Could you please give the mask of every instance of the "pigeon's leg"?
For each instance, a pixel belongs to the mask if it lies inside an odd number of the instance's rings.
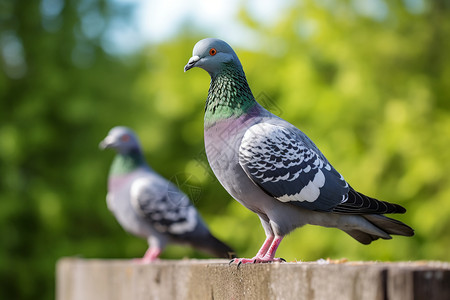
[[[239,263],[237,264],[246,263],[253,263],[256,258],[261,258],[265,255],[269,248],[274,238],[274,235],[271,227],[268,221],[266,216],[262,215],[258,215],[260,219],[262,225],[264,229],[266,235],[266,239],[256,255],[256,256],[251,259],[243,258],[234,258],[230,261],[230,265],[232,263]]]
[[[274,239],[274,234],[273,229],[266,215],[259,215],[260,220],[266,235],[266,239],[263,244],[262,246],[256,255],[253,259],[260,258],[264,257],[264,256],[267,252]]]
[[[256,255],[256,256],[250,259],[244,258],[238,258],[234,259],[229,263],[237,263],[238,265],[242,264],[251,263],[260,263],[277,262],[281,262],[285,259],[278,258],[274,258],[277,249],[284,236],[274,235],[273,230],[270,224],[264,217],[265,216],[260,216],[261,222],[265,231],[267,237],[262,246]]]
[[[230,263],[240,263],[238,264],[245,263],[254,263],[255,261],[255,259],[260,259],[264,257],[270,246],[271,245],[274,238],[274,236],[267,236],[267,237],[262,246],[256,255],[256,256],[251,259],[243,258],[235,258],[230,261]]]
[[[281,258],[275,258],[275,254],[277,249],[283,238],[283,236],[275,236],[275,237],[269,248],[265,254],[262,258],[256,257],[257,262],[280,262],[285,260]]]
[[[136,260],[138,263],[147,264],[152,262],[156,260],[159,256],[165,247],[167,240],[162,237],[158,235],[153,235],[148,237],[147,242],[148,240],[149,247],[146,252],[144,256],[141,258]]]
[[[274,239],[274,236],[267,236],[267,237],[262,246],[254,258],[260,258],[264,257],[272,243]]]
[[[133,260],[136,262],[142,264],[146,264],[150,263],[154,261],[158,258],[162,251],[161,248],[157,247],[149,247],[146,252],[142,258],[137,258]]]
[[[282,262],[286,260],[279,258],[275,258],[275,254],[277,249],[283,238],[282,236],[268,236],[256,256],[250,259],[244,258],[238,258],[234,259],[229,263],[237,263],[238,265],[242,264],[253,263],[263,263],[278,262]]]

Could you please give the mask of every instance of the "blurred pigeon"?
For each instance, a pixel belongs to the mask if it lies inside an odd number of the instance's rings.
[[[211,234],[187,196],[174,185],[151,169],[147,164],[144,157],[137,136],[128,128],[119,126],[111,129],[107,137],[99,144],[102,149],[113,148],[117,153],[110,170],[108,181],[107,205],[123,228],[128,232],[140,237],[146,238],[150,246],[141,261],[147,263],[157,259],[167,243],[187,244],[217,257],[230,258],[233,250]]]
[[[222,40],[209,38],[200,41],[194,46],[193,55],[183,70],[199,67],[207,71],[211,78],[210,86],[206,102],[204,122],[204,135],[207,158],[214,173],[222,185],[236,200],[259,216],[267,238],[256,256],[251,259],[233,259],[237,263],[256,263],[278,261],[283,259],[273,257],[283,237],[296,228],[308,224],[339,228],[361,243],[368,244],[379,238],[390,239],[392,235],[413,236],[413,229],[399,221],[387,217],[382,214],[397,213],[405,213],[405,209],[399,205],[377,200],[355,191],[333,167],[312,141],[301,131],[286,121],[272,114],[256,102],[247,82],[241,63],[232,48]]]

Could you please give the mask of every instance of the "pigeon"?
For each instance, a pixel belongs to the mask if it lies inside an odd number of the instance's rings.
[[[220,183],[234,199],[259,216],[266,238],[261,248],[253,258],[234,258],[230,263],[244,264],[253,263],[282,262],[283,258],[275,258],[276,251],[284,236],[299,227],[308,224],[341,229],[362,244],[368,244],[377,239],[392,239],[391,235],[413,236],[414,232],[412,228],[397,220],[384,216],[386,214],[407,212],[402,206],[371,198],[353,189],[339,172],[335,169],[312,141],[300,130],[293,125],[268,111],[256,101],[248,84],[242,65],[233,49],[224,41],[213,38],[206,38],[198,42],[193,49],[193,55],[184,68],[185,72],[195,67],[201,68],[208,72],[211,78],[205,109],[204,122],[204,138],[206,155],[211,168]]]
[[[173,184],[158,174],[146,163],[138,138],[130,128],[118,126],[111,129],[106,137],[99,145],[101,149],[113,148],[117,153],[111,166],[108,181],[107,206],[124,229],[131,234],[147,239],[149,247],[144,256],[139,262],[149,263],[157,259],[162,251],[168,243],[186,244],[217,257],[228,258],[233,257],[233,250],[228,246],[213,236],[190,201],[188,197]]]

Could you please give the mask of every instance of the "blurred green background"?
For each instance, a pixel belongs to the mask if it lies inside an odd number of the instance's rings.
[[[183,67],[191,55],[195,42],[216,32],[214,28],[195,26],[187,20],[178,31],[167,38],[127,52],[114,51],[114,46],[105,38],[112,27],[132,22],[133,2],[98,0],[70,1],[66,0],[22,1],[0,0],[0,299],[53,299],[55,262],[63,256],[79,256],[89,258],[129,258],[143,256],[147,242],[125,234],[107,209],[105,202],[107,172],[114,153],[98,151],[98,143],[114,125],[126,125],[135,129],[142,141],[149,163],[168,179],[190,179],[181,187],[190,195],[214,234],[234,247],[240,257],[253,257],[265,237],[258,218],[231,198],[211,174],[205,157],[203,143],[203,110],[209,84],[209,74],[197,68],[184,75]],[[228,32],[238,40],[241,34],[251,33],[252,38],[233,46],[239,55],[256,98],[269,109],[297,126],[309,135],[333,164],[357,190],[380,199],[401,204],[409,210],[398,218],[417,230],[413,238],[398,237],[364,246],[338,230],[307,226],[292,233],[282,243],[277,254],[289,261],[325,258],[357,260],[450,260],[450,87],[450,2],[442,0],[366,1],[369,5],[361,6],[362,1],[304,1],[286,1],[278,17],[269,22],[255,16],[248,1],[233,1],[238,8],[234,21],[247,30]],[[163,258],[206,257],[191,249],[172,246],[163,253]]]

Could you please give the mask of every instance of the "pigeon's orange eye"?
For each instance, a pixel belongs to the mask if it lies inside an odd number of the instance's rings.
[[[128,142],[130,140],[130,136],[127,134],[124,135],[120,138],[122,142]]]
[[[212,57],[213,56],[217,54],[217,50],[215,48],[211,48],[209,51],[209,53]]]

